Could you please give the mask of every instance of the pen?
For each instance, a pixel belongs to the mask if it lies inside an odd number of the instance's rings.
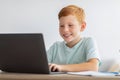
[[[120,72],[101,72],[103,73],[114,74],[115,76],[119,76],[120,74]]]
[[[119,74],[119,72],[109,72],[115,74]]]

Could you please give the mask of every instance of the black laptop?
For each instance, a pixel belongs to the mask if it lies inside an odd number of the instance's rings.
[[[27,33],[11,33],[13,34],[9,33],[11,34],[0,34],[0,70],[7,72],[24,73],[34,73],[45,74],[49,74],[49,70],[47,58],[43,36],[41,33],[29,33],[31,34]]]

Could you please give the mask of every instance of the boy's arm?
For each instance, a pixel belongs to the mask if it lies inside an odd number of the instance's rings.
[[[66,72],[71,71],[69,72],[76,71],[98,71],[98,69],[99,65],[98,67],[99,62],[98,59],[90,59],[89,61],[79,64],[75,64],[65,65],[61,65],[62,69],[61,70]]]
[[[91,59],[88,61],[83,63],[77,64],[71,64],[63,65],[51,64],[50,66],[50,70],[54,71],[58,70],[56,71],[67,72],[72,72],[85,71],[98,71],[99,63],[98,59],[94,58],[92,59]]]

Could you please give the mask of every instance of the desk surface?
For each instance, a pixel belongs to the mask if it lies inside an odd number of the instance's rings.
[[[31,74],[17,73],[0,73],[0,80],[120,80],[120,76],[114,76],[104,77],[106,76],[102,77],[98,77],[86,76],[73,75],[65,74]]]

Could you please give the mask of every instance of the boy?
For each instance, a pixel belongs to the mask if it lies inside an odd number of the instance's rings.
[[[83,9],[78,7],[79,6],[72,5],[70,5],[65,7],[59,12],[58,16],[59,20],[59,32],[61,36],[64,40],[63,42],[57,42],[53,44],[47,52],[49,64],[49,67],[51,71],[69,72],[86,71],[90,70],[91,71],[98,71],[99,63],[99,56],[97,46],[93,38],[87,37],[81,37],[81,32],[86,28],[85,15],[84,11]]]

